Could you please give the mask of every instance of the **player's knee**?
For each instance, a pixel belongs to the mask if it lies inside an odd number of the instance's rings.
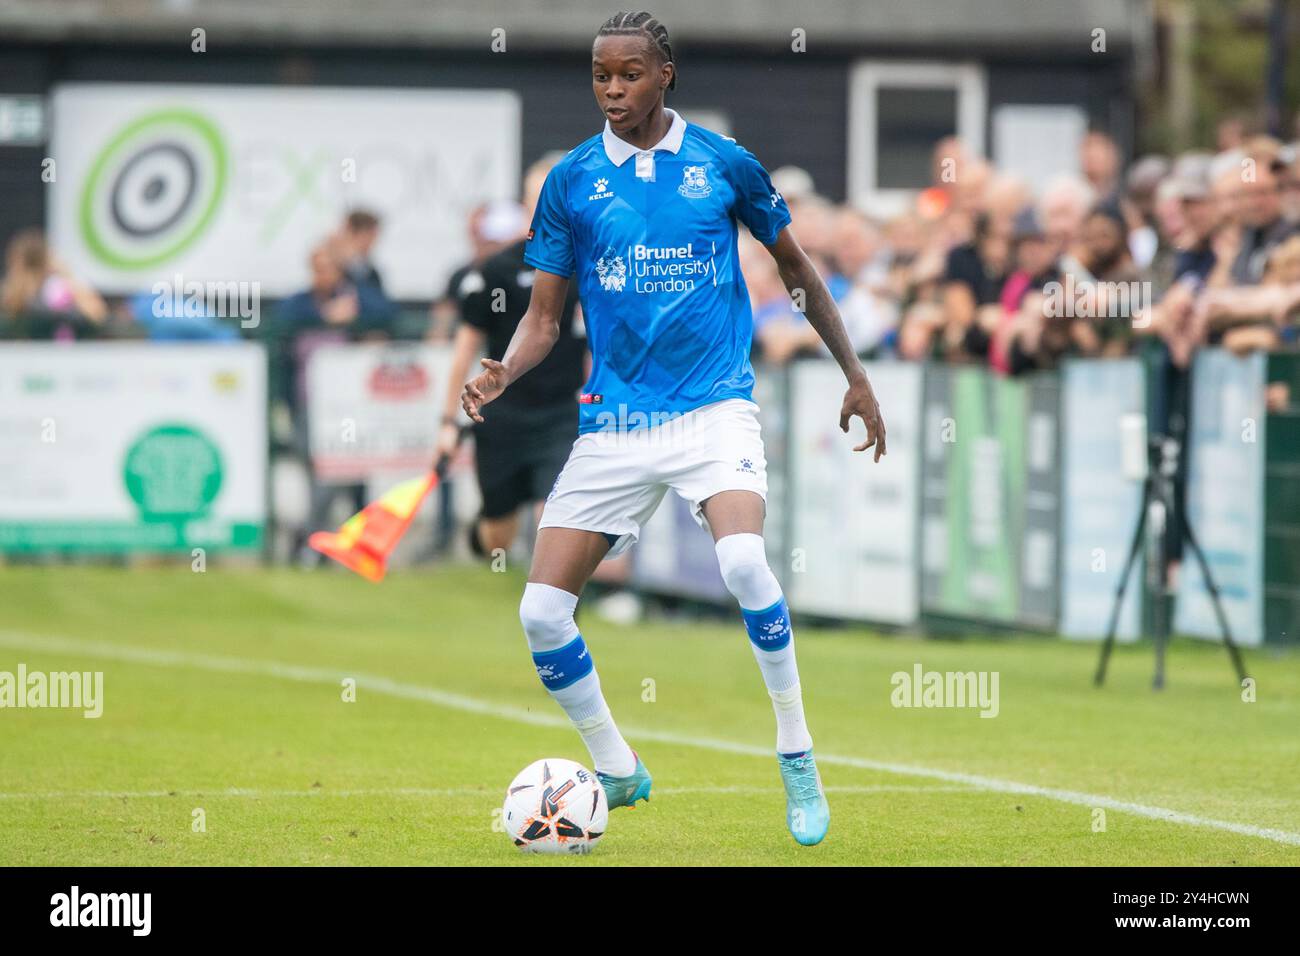
[[[534,652],[552,650],[569,643],[579,632],[574,618],[577,596],[561,589],[549,585],[531,582],[526,585],[519,609],[521,622],[530,647]]]
[[[768,564],[762,536],[751,533],[740,533],[726,536],[718,540],[715,547],[722,577],[729,591],[744,608],[757,609],[766,608],[781,598],[780,586]]]
[[[758,603],[750,597],[754,594],[766,590],[768,585],[774,580],[774,576],[766,562],[760,563],[753,562],[734,565],[722,571],[724,581],[729,591],[743,606],[752,605]]]

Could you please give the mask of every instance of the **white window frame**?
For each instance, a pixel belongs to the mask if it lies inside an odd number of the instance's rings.
[[[892,216],[905,211],[914,200],[917,190],[878,188],[876,163],[877,129],[876,94],[880,87],[953,88],[957,94],[957,135],[975,156],[984,156],[987,119],[987,81],[984,66],[975,62],[862,60],[851,68],[849,81],[848,194],[850,201],[862,209],[879,215]]]
[[[733,126],[731,112],[725,108],[706,107],[674,108],[687,122],[691,122],[704,128],[728,137],[733,136]]]

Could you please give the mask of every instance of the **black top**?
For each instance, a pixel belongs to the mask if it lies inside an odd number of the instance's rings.
[[[1269,226],[1256,229],[1244,229],[1239,253],[1231,268],[1231,276],[1234,282],[1241,285],[1253,285],[1261,282],[1269,254],[1284,241],[1300,231],[1300,224],[1280,218]]]
[[[535,270],[524,262],[525,241],[521,241],[486,259],[480,268],[465,271],[454,290],[463,321],[486,334],[488,357],[501,361],[529,303]],[[569,403],[576,408],[577,392],[584,382],[584,357],[587,346],[585,336],[574,331],[574,314],[578,298],[576,283],[571,281],[560,320],[559,337],[546,357],[535,367],[510,385],[493,404],[499,407],[520,409]]]
[[[453,300],[459,306],[462,298],[459,292],[460,285],[468,273],[475,271],[476,267],[472,261],[455,269],[449,277],[446,292],[442,298]]]
[[[1004,279],[1001,275],[989,275],[974,244],[968,243],[952,249],[948,255],[944,278],[945,282],[955,282],[967,285],[971,290],[977,306],[998,303]]]
[[[1216,263],[1216,256],[1208,242],[1191,249],[1178,251],[1174,259],[1173,272],[1173,279],[1176,281],[1186,275],[1192,275],[1203,281],[1208,278]]]

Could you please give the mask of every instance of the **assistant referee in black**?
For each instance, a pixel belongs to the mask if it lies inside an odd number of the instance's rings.
[[[588,374],[589,360],[575,283],[570,283],[557,342],[543,361],[520,378],[493,404],[493,415],[473,425],[477,478],[483,502],[482,510],[469,535],[472,549],[482,557],[511,547],[518,530],[520,505],[536,501],[534,521],[577,439],[578,415],[577,395]],[[500,362],[529,304],[534,270],[523,261],[526,238],[521,234],[517,240],[462,276],[455,291],[460,313],[438,446],[439,455],[454,451],[461,419],[461,393],[470,368],[483,353]],[[528,226],[547,173],[564,154],[558,153],[535,162],[524,175],[524,230]]]

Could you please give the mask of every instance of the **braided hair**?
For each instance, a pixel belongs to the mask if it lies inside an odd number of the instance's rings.
[[[635,13],[620,12],[609,18],[601,27],[597,35],[597,39],[606,36],[643,36],[655,50],[662,63],[669,63],[673,65],[672,77],[667,88],[669,90],[675,89],[677,70],[666,27],[650,13],[644,11]]]

